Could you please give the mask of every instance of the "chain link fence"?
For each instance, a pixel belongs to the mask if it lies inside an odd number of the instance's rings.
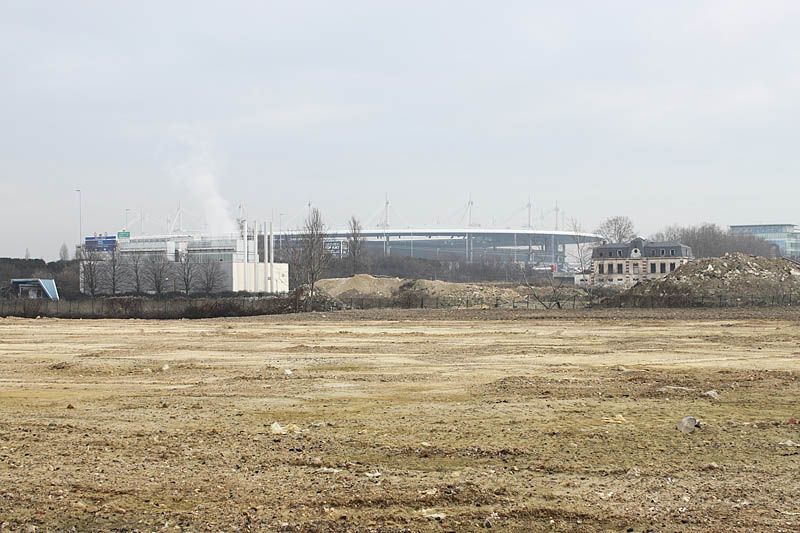
[[[303,311],[306,306],[296,298],[287,296],[262,298],[169,298],[156,299],[136,298],[103,298],[55,301],[19,299],[0,299],[0,317],[23,317],[149,319],[209,318],[285,314]],[[574,295],[568,298],[540,298],[529,297],[517,299],[493,298],[474,298],[407,295],[402,297],[380,298],[361,297],[315,302],[314,309],[319,310],[353,309],[358,310],[381,309],[486,309],[490,308],[540,310],[601,308],[728,308],[751,307],[792,307],[800,305],[800,297],[791,293],[743,297],[670,295],[664,296],[608,297],[591,301],[587,298]]]

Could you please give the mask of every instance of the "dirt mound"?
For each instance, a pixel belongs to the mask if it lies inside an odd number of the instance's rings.
[[[349,278],[336,278],[320,280],[317,285],[321,291],[334,298],[346,301],[350,298],[390,298],[419,300],[437,299],[442,306],[479,305],[483,303],[487,305],[506,304],[524,299],[523,295],[511,288],[492,285],[456,283],[433,280],[374,277],[366,274],[360,274]]]
[[[400,297],[438,298],[450,305],[463,305],[467,302],[493,304],[499,300],[504,303],[521,299],[520,295],[516,290],[490,285],[455,283],[433,280],[410,280],[400,285],[399,292]]]
[[[800,300],[800,265],[781,258],[765,258],[736,253],[717,258],[704,258],[683,265],[664,278],[639,284],[628,290],[625,296],[644,297],[680,297],[691,300],[700,300],[712,298],[721,298],[730,301],[741,300],[745,301],[752,300],[766,301],[775,298],[784,298],[793,294]]]
[[[399,278],[388,278],[376,277],[366,274],[359,274],[352,277],[346,278],[339,278],[323,279],[318,282],[318,287],[331,296],[342,299],[351,298],[389,298],[396,294],[399,288],[405,281]]]

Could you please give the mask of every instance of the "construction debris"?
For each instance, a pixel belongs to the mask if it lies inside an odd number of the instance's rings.
[[[790,298],[800,299],[800,266],[793,262],[782,258],[767,258],[735,253],[718,258],[709,258],[699,259],[681,266],[663,278],[637,284],[624,293],[624,297],[631,298],[639,297],[668,299],[676,298],[693,303],[710,305],[719,300],[726,305],[733,305],[753,303],[781,303]]]
[[[698,422],[696,418],[692,416],[686,416],[678,422],[676,426],[678,430],[685,434],[689,434],[695,431],[695,429],[699,426]]]
[[[283,435],[288,434],[288,429],[284,427],[279,423],[275,422],[270,426],[270,430],[273,435]]]

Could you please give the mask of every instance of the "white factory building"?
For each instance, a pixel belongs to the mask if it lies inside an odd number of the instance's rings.
[[[186,233],[177,234],[132,236],[126,231],[120,231],[114,236],[102,236],[86,237],[81,251],[83,259],[81,265],[81,290],[85,293],[91,292],[92,284],[97,294],[138,292],[148,293],[161,292],[185,292],[187,285],[190,293],[213,292],[287,293],[289,289],[289,264],[274,262],[274,243],[267,224],[259,225],[240,221],[238,234],[228,235],[209,235]],[[87,273],[87,269],[96,269],[95,273]],[[112,283],[111,276],[118,278]]]

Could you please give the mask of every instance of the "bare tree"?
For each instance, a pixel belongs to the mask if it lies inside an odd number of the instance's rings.
[[[584,273],[590,270],[592,265],[592,253],[594,245],[593,241],[587,237],[582,236],[583,230],[581,225],[576,219],[571,218],[568,223],[569,231],[574,234],[573,241],[573,247],[569,255],[569,259],[578,266],[580,272]]]
[[[563,278],[556,279],[552,271],[547,278],[547,285],[538,287],[533,284],[529,276],[532,272],[529,271],[530,265],[526,265],[520,269],[521,281],[527,288],[528,295],[533,297],[543,308],[547,309],[562,308],[564,282]]]
[[[589,275],[593,274],[592,254],[595,243],[588,238],[581,235],[583,231],[581,224],[575,219],[571,218],[568,224],[569,229],[574,235],[574,247],[570,257],[578,266],[580,279],[584,279]],[[595,295],[594,285],[591,282],[591,277],[589,277],[589,282],[583,287],[586,292],[590,305],[593,303]]]
[[[144,268],[144,276],[149,285],[157,295],[163,294],[168,288],[168,278],[171,273],[171,262],[167,259],[166,254],[158,253],[148,255]]]
[[[82,292],[87,293],[94,297],[100,288],[101,278],[101,265],[103,258],[101,252],[91,251],[84,251],[80,257],[80,267],[82,286]]]
[[[357,217],[352,216],[348,222],[348,233],[347,237],[348,251],[348,256],[351,262],[352,274],[355,275],[358,271],[360,265],[362,252],[365,244],[365,240],[363,236],[363,229],[361,224]]]
[[[633,223],[631,219],[625,216],[614,216],[603,221],[596,231],[600,235],[610,242],[615,243],[621,243],[630,241],[636,236]]]
[[[305,270],[303,264],[303,254],[302,243],[298,238],[294,238],[285,242],[284,241],[280,254],[279,262],[284,262],[289,264],[289,287],[292,289],[299,287],[305,283]]]
[[[328,261],[330,256],[325,247],[325,225],[320,212],[317,208],[313,208],[305,222],[303,234],[300,239],[301,263],[305,280],[309,288],[309,298],[307,306],[313,309],[313,303],[315,296],[315,287]]]
[[[125,283],[127,276],[127,266],[123,262],[119,251],[115,248],[108,252],[102,268],[102,273],[103,289],[114,295],[118,293],[121,285]]]
[[[180,254],[177,268],[182,290],[187,295],[194,289],[197,276],[198,264],[195,256],[188,251]]]
[[[220,261],[209,258],[197,264],[197,279],[200,289],[207,295],[219,290],[224,282],[224,276]]]
[[[144,278],[145,255],[137,252],[128,254],[125,255],[127,267],[133,286],[135,293],[140,294],[142,293],[142,289]]]
[[[66,244],[67,243],[62,243],[62,244],[59,250],[59,257],[60,261],[65,261],[69,260],[69,250]]]

